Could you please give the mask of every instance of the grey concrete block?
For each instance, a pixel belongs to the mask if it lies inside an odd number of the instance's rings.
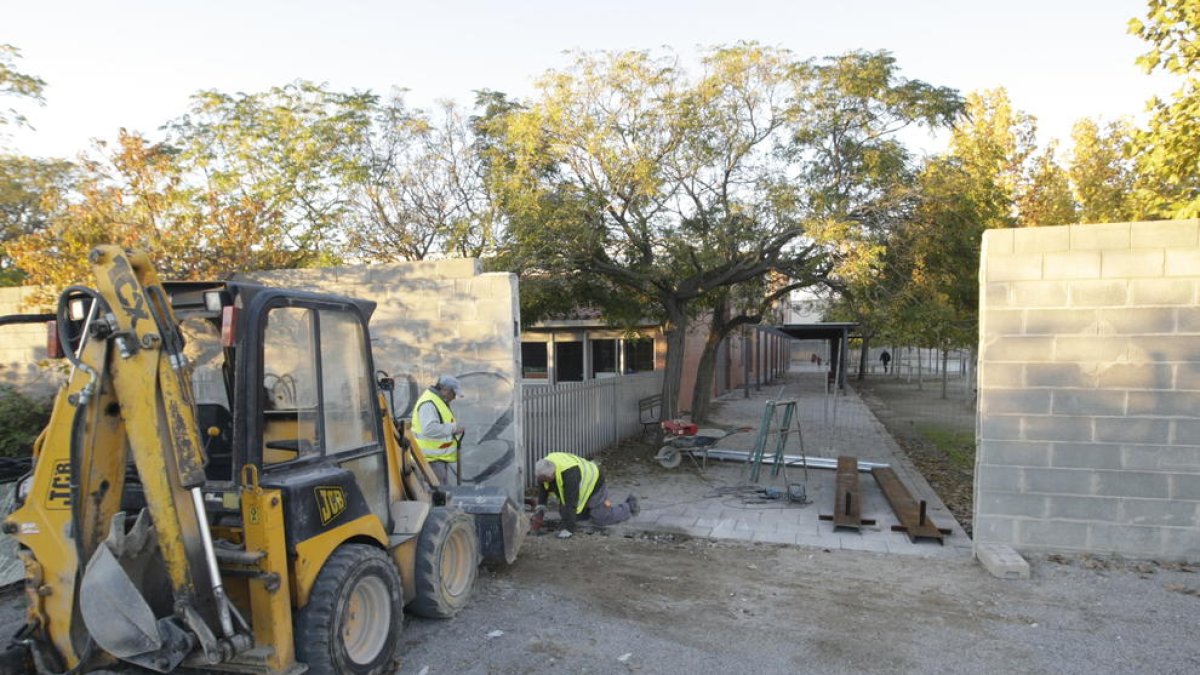
[[[1062,279],[1066,280],[1081,279],[1098,279],[1101,275],[1101,255],[1099,251],[1072,251],[1057,253],[1048,253],[1044,254],[1043,275],[1045,279]]]
[[[1179,307],[1175,308],[1176,316],[1176,331],[1183,333],[1195,333],[1200,332],[1200,307],[1191,306],[1193,307]]]
[[[1152,221],[1131,223],[1131,247],[1136,248],[1169,248],[1174,247],[1185,248],[1189,247],[1193,248],[1198,245],[1198,229],[1200,229],[1197,219],[1172,221]]]
[[[980,465],[976,471],[976,481],[978,490],[990,490],[1000,492],[1009,492],[1014,493],[1020,491],[1022,484],[1022,469],[1004,466]]]
[[[1097,331],[1098,310],[1089,308],[1085,309],[1046,308],[1044,309],[1029,309],[1024,312],[1024,333],[1030,335],[1056,335],[1061,334],[1084,335],[1096,335]]]
[[[1170,334],[1175,332],[1176,326],[1175,307],[1156,307],[1152,308],[1134,307],[1124,307],[1111,309],[1102,308],[1095,310],[1101,333],[1127,335]]]
[[[1191,444],[1187,445],[1127,445],[1122,447],[1122,468],[1129,469],[1173,472],[1182,474],[1191,473],[1200,474],[1200,445]],[[1190,443],[1197,443],[1200,439],[1193,436]]]
[[[1116,522],[1119,516],[1121,500],[1116,498],[1056,495],[1049,498],[1048,511],[1048,517],[1052,519],[1090,521]]]
[[[1142,526],[1162,526],[1186,528],[1200,526],[1200,502],[1194,501],[1123,499],[1121,503],[1121,509],[1118,522],[1126,524]]]
[[[1200,528],[1188,528],[1184,529],[1172,528],[1162,528],[1162,544],[1160,558],[1168,561],[1195,562],[1200,560]]]
[[[1068,282],[1067,292],[1068,296],[1068,304],[1073,307],[1090,307],[1125,306],[1128,301],[1128,282],[1113,280],[1100,280],[1098,281],[1074,281]]]
[[[1050,465],[1052,443],[1046,442],[1005,441],[994,441],[978,444],[977,452],[981,464],[1004,466],[1029,467],[1046,467]]]
[[[1164,528],[1156,527],[1141,527],[1119,524],[1096,523],[1089,526],[1089,535],[1086,548],[1092,553],[1118,555],[1134,558],[1155,558],[1160,556],[1163,550]]]
[[[1024,253],[1022,254],[998,254],[990,255],[986,262],[985,278],[986,282],[1025,280],[1038,280],[1042,278],[1042,256],[1036,254]]]
[[[989,336],[1023,335],[1026,331],[1024,321],[1025,312],[1021,310],[1001,309],[991,309],[982,313],[980,317],[980,329],[982,334]]]
[[[1118,361],[1126,358],[1130,350],[1129,338],[1122,336],[1103,336],[1089,337],[1059,336],[1054,342],[1053,360],[1058,362],[1089,363]]]
[[[1175,367],[1170,364],[1160,363],[1141,363],[1137,364],[1121,363],[1111,363],[1101,365],[1098,377],[1098,387],[1102,389],[1124,389],[1169,390],[1175,387]]]
[[[1139,250],[1102,250],[1101,274],[1103,278],[1118,278],[1127,279],[1136,278],[1159,277],[1164,274],[1164,254],[1162,249],[1143,249]]]
[[[1050,411],[1055,415],[1072,415],[1101,416],[1124,415],[1127,397],[1126,392],[1119,390],[1105,390],[1061,389],[1053,392],[1053,402]]]
[[[1035,441],[1053,441],[1086,442],[1093,440],[1092,419],[1088,417],[1073,417],[1062,415],[1056,415],[1049,417],[1023,417],[1022,422],[1023,435],[1025,439]]]
[[[1096,476],[1096,495],[1101,496],[1127,497],[1157,499],[1166,499],[1170,497],[1171,486],[1169,474],[1161,473],[1126,471],[1097,471]]]
[[[1164,274],[1168,277],[1196,277],[1200,266],[1200,250],[1193,248],[1173,249],[1165,249]]]
[[[1013,252],[1030,254],[1048,252],[1060,252],[1069,250],[1071,242],[1069,229],[1065,225],[1055,227],[1019,228],[1013,231]]]
[[[985,261],[990,255],[999,254],[1012,253],[1014,236],[1018,230],[1014,229],[990,229],[984,231],[981,245],[982,257]]]
[[[1200,390],[1200,360],[1174,364],[1174,388],[1182,390]]]
[[[1024,385],[1024,364],[1016,363],[993,363],[989,362],[981,365],[979,371],[979,389],[984,390],[993,388],[1020,387]]]
[[[717,539],[728,539],[746,541],[751,541],[754,535],[754,530],[738,528],[730,523],[723,523],[720,525],[712,528],[710,536]]]
[[[1094,478],[1095,472],[1084,469],[1065,469],[1045,468],[1024,470],[1024,484],[1027,492],[1057,495],[1061,494],[1074,495],[1093,495],[1095,483]]]
[[[994,543],[1011,544],[1015,542],[1016,536],[1016,526],[1017,520],[1012,518],[982,513],[977,510],[973,521],[973,530],[974,540],[979,543]]]
[[[1128,415],[1133,416],[1146,415],[1160,417],[1193,417],[1200,409],[1200,392],[1192,391],[1175,391],[1141,392],[1129,392],[1128,399]]]
[[[985,344],[982,349],[982,358],[987,361],[1030,362],[1047,362],[1053,360],[1055,339],[1051,337],[1038,336],[1034,337],[1024,336],[996,337]]]
[[[1200,343],[1194,335],[1181,334],[1169,335],[1136,336],[1130,339],[1128,358],[1130,363],[1158,363],[1175,361],[1183,362],[1200,360]]]
[[[1086,548],[1088,541],[1089,526],[1083,523],[1059,520],[1024,520],[1018,522],[1016,548],[1021,548],[1026,545],[1055,550],[1076,550]]]
[[[1166,444],[1170,436],[1171,421],[1166,419],[1130,417],[1100,417],[1095,419],[1095,441],[1104,443]]]
[[[1043,495],[1026,494],[1006,492],[994,492],[981,490],[978,496],[979,502],[978,507],[979,511],[993,515],[1034,518],[1042,518],[1046,516],[1049,498]]]
[[[794,545],[797,543],[797,534],[793,532],[781,532],[776,529],[771,531],[757,531],[752,534],[751,541],[763,543]]]
[[[1088,224],[1068,226],[1070,230],[1070,250],[1087,250],[1128,249],[1131,245],[1131,225],[1127,223],[1107,223],[1105,224]]]
[[[985,544],[975,545],[975,556],[989,573],[998,578],[1005,579],[1028,579],[1030,575],[1030,567],[1025,559],[1009,546],[1001,544]]]
[[[991,414],[982,417],[980,428],[981,440],[1021,440],[1022,436],[1021,416]]]
[[[1016,281],[1010,283],[1011,306],[1025,308],[1054,307],[1064,307],[1068,305],[1070,296],[1068,282],[1049,280],[1040,280],[1038,281]],[[1079,282],[1083,283],[1099,283],[1097,282]]]
[[[1200,473],[1179,473],[1170,476],[1169,480],[1170,490],[1169,496],[1173,499],[1196,501],[1200,501]]]
[[[1194,304],[1196,296],[1196,282],[1191,279],[1167,278],[1154,278],[1150,279],[1132,279],[1128,282],[1129,300],[1130,304],[1136,306],[1174,306]]]
[[[985,284],[981,294],[981,305],[986,308],[1002,308],[1011,304],[1011,292],[1010,285],[1006,282],[994,282]]]
[[[1025,365],[1025,386],[1032,387],[1080,388],[1091,388],[1095,386],[1096,376],[1092,373],[1087,371],[1078,363],[1038,363]]]
[[[1178,445],[1200,445],[1200,419],[1192,418],[1180,418],[1172,420],[1172,428],[1171,443]]]
[[[981,395],[979,402],[979,410],[983,415],[998,414],[1023,414],[1043,415],[1051,413],[1051,401],[1052,393],[1048,390],[1014,389],[993,388],[986,389]]]
[[[1094,443],[1056,443],[1052,445],[1050,466],[1057,468],[1084,469],[1109,469],[1114,470],[1122,468],[1122,446],[1116,444]]]

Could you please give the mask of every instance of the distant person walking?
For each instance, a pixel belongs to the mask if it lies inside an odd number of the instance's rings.
[[[889,372],[889,365],[892,357],[888,351],[884,350],[880,355],[879,358],[882,364],[885,373]]]

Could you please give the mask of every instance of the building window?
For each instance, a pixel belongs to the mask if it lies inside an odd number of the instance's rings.
[[[591,363],[592,369],[591,375],[592,379],[616,376],[618,372],[617,353],[617,341],[613,339],[601,339],[590,341],[592,352],[592,359]]]
[[[583,362],[583,342],[555,342],[555,356],[556,378],[558,382],[582,381],[584,373]]]
[[[547,344],[542,342],[522,342],[521,346],[522,368],[522,377],[528,379],[547,379],[548,375],[547,352]]]
[[[643,339],[639,340],[624,340],[625,373],[651,372],[654,370],[655,343],[653,339]]]

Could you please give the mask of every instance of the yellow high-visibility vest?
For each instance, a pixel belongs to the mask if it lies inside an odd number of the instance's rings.
[[[556,452],[551,452],[545,458],[555,466],[555,487],[560,504],[563,500],[563,472],[574,467],[579,467],[581,474],[578,502],[576,506],[576,514],[582,513],[595,488],[599,478],[599,467],[591,461],[568,453]],[[548,491],[552,488],[549,482],[543,484]]]
[[[442,423],[452,424],[456,421],[453,412],[443,399],[434,391],[427,389],[417,401],[413,409],[412,422],[412,429],[418,445],[427,459],[433,461],[455,462],[458,458],[458,453],[453,439],[432,439],[423,437],[419,413],[419,408],[427,402],[431,402],[435,405]]]

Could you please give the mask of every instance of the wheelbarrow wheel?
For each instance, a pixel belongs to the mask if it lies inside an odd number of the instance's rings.
[[[681,464],[682,458],[681,452],[677,448],[667,445],[659,449],[655,459],[665,468],[672,469],[677,467]]]

